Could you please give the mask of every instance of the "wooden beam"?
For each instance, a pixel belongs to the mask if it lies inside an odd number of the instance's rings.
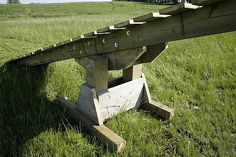
[[[171,108],[162,104],[152,100],[151,97],[148,86],[146,79],[144,74],[142,74],[142,78],[144,79],[144,93],[143,104],[141,105],[141,109],[142,108],[151,112],[153,112],[157,114],[161,117],[168,120],[172,118],[173,117],[175,112],[174,109]]]
[[[111,32],[122,30],[127,29],[125,28],[118,28],[114,26],[107,26],[109,27],[102,28],[97,30],[98,33]]]
[[[17,63],[22,64],[35,65],[44,64],[57,61],[66,59],[83,57],[98,54],[108,53],[130,49],[142,46],[151,45],[164,42],[177,40],[196,37],[207,35],[220,33],[232,31],[236,31],[236,9],[235,11],[236,1],[234,0],[228,0],[213,4],[216,6],[212,9],[211,5],[203,7],[199,9],[192,9],[188,11],[183,14],[176,14],[165,18],[161,20],[157,20],[133,27],[128,28],[129,33],[124,29],[120,29],[118,30],[113,27],[116,30],[109,34],[102,36],[97,36],[96,38],[77,40],[79,41],[73,41],[65,45],[58,46],[53,48],[46,51],[36,53],[33,55],[27,56],[19,60],[16,60]],[[101,32],[111,31],[113,29],[111,28],[106,29],[102,29]]]
[[[163,52],[168,48],[168,44],[166,43],[160,43],[158,44],[150,45],[146,46],[146,50],[147,49],[145,53],[140,57],[139,58],[136,62],[137,63],[146,63],[153,62],[155,58]]]
[[[140,78],[142,74],[142,64],[138,64],[140,65],[134,65],[126,69],[123,69],[123,79],[126,81],[130,81],[135,80]]]
[[[123,138],[118,135],[104,125],[95,125],[95,122],[94,122],[87,117],[81,112],[76,109],[75,104],[68,100],[67,98],[63,97],[64,98],[60,98],[59,101],[63,108],[65,108],[66,112],[76,121],[78,122],[79,121],[89,130],[108,148],[112,151],[119,152],[120,152],[125,148],[126,142]]]
[[[96,91],[98,91],[102,90],[107,89],[108,85],[108,58],[101,56],[95,55],[90,57],[80,58],[76,59],[77,62],[83,66],[86,70],[86,83],[90,85],[96,89]]]
[[[141,105],[141,107],[145,109],[146,110],[156,113],[161,117],[168,120],[172,118],[174,115],[174,109],[171,108],[155,101],[150,101],[152,102],[147,102]]]
[[[202,5],[203,6],[208,5],[222,1],[224,1],[222,0],[192,0],[191,3],[197,5]],[[227,0],[224,0],[225,1]]]
[[[132,19],[130,20],[116,24],[115,23],[114,27],[119,28],[124,28],[129,27],[133,25],[140,25],[146,23],[144,22],[136,22]]]
[[[169,15],[162,15],[158,12],[154,13],[156,12],[152,13],[150,13],[137,17],[132,20],[135,22],[150,22],[156,20],[162,19],[171,16]]]
[[[190,3],[178,3],[180,4],[176,5],[170,7],[164,8],[160,10],[159,11],[160,14],[172,15],[188,11],[189,10],[197,9],[201,7],[200,6],[194,5]]]
[[[120,51],[109,53],[105,53],[101,55],[107,58],[108,58],[108,70],[116,70],[125,69],[131,67],[140,57],[141,56],[145,53],[147,52],[146,47],[138,47],[138,48],[123,50],[124,51]],[[137,64],[139,64],[138,62]]]
[[[110,33],[111,32],[102,32],[100,33],[96,31],[92,32],[91,32],[84,35],[86,37],[97,36],[102,35],[106,35]]]

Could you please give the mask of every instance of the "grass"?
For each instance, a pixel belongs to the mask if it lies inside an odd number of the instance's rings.
[[[71,60],[54,63],[40,67],[30,67],[11,66],[4,64],[9,60],[38,48],[64,40],[129,18],[159,9],[163,6],[141,4],[141,3],[115,2],[111,3],[83,3],[12,5],[0,5],[0,69],[0,156],[236,156],[236,107],[236,62],[235,58],[236,52],[236,32],[173,42],[169,43],[169,48],[151,64],[144,64],[144,72],[147,78],[152,98],[174,108],[177,114],[171,121],[165,121],[142,110],[132,110],[115,117],[107,121],[106,125],[127,140],[127,146],[121,154],[111,153],[99,145],[96,139],[88,134],[82,126],[71,119],[60,109],[56,101],[57,96],[64,95],[75,101],[78,97],[80,85],[84,82],[85,73],[81,66]],[[119,76],[119,72],[110,72],[109,77]]]

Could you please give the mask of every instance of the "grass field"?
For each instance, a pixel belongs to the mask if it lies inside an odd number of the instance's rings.
[[[127,140],[127,146],[121,154],[112,153],[103,148],[94,137],[90,136],[81,125],[75,122],[66,115],[55,101],[57,97],[64,95],[75,101],[78,97],[80,85],[84,82],[85,71],[73,60],[69,60],[55,63],[42,67],[34,68],[6,65],[5,63],[10,60],[35,49],[67,39],[141,14],[157,10],[165,6],[149,5],[138,3],[115,2],[111,3],[83,3],[12,5],[0,5],[0,156],[127,156],[131,157],[144,156],[236,156],[236,45],[236,32],[173,42],[169,43],[169,49],[159,57],[151,64],[145,64],[144,69],[152,96],[156,100],[175,109],[177,114],[172,120],[168,121],[163,120],[142,110],[132,110],[115,117],[107,121],[106,125]],[[119,71],[109,73],[109,77],[120,75]]]

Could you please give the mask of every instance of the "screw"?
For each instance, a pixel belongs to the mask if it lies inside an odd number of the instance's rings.
[[[92,65],[88,64],[85,66],[85,69],[90,70],[92,69]]]
[[[131,35],[131,31],[127,30],[129,31],[126,32],[128,37],[129,36]]]
[[[104,40],[103,38],[102,43],[105,44],[106,42],[105,38]]]
[[[115,42],[114,45],[115,48],[119,47],[118,46],[118,42]]]

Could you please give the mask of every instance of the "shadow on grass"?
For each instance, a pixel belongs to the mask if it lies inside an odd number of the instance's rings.
[[[42,66],[38,67],[31,67],[21,66],[9,64],[4,64],[0,69],[0,156],[20,156],[21,152],[21,148],[24,143],[33,138],[42,132],[51,128],[58,128],[59,123],[62,121],[60,109],[55,102],[50,102],[47,98],[42,88],[44,86],[47,67],[47,65]]]
[[[87,129],[79,123],[70,118],[60,106],[57,101],[49,101],[47,97],[47,93],[45,91],[46,78],[48,65],[38,66],[34,67],[15,65],[17,64],[4,64],[0,69],[0,156],[22,156],[24,153],[24,146],[28,141],[33,139],[41,134],[41,133],[51,129],[54,130],[64,132],[68,126],[78,130],[87,141],[88,143],[93,144],[100,144],[98,140],[94,136],[90,135]],[[98,149],[95,146],[94,149]]]

